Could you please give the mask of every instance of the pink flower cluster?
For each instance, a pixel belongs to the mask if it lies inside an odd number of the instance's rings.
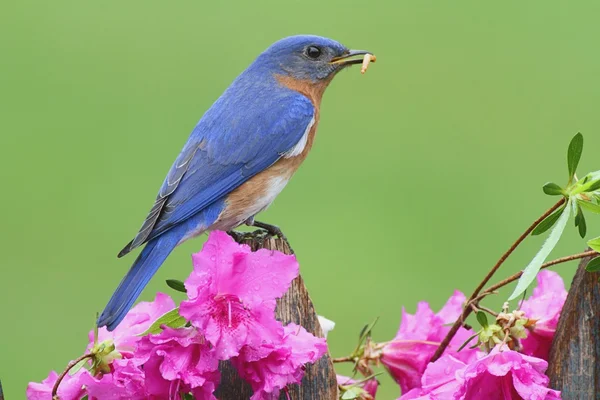
[[[403,394],[398,400],[418,400],[517,399],[546,400],[560,399],[560,393],[547,387],[550,381],[545,374],[549,349],[567,293],[559,274],[543,270],[538,276],[538,285],[531,297],[521,305],[526,317],[537,322],[529,330],[527,338],[521,340],[520,353],[498,344],[489,354],[466,347],[458,352],[458,347],[474,333],[462,328],[442,357],[433,363],[428,363],[439,344],[450,328],[446,323],[455,321],[460,315],[465,296],[456,291],[439,313],[434,314],[426,303],[419,304],[416,315],[410,315],[403,311],[403,319],[396,338],[384,346],[381,361],[399,384]]]
[[[218,365],[220,360],[231,360],[241,376],[250,383],[254,391],[253,400],[266,399],[276,395],[289,384],[298,383],[302,380],[305,363],[315,363],[327,350],[325,339],[315,337],[300,326],[293,324],[283,326],[274,316],[276,298],[282,296],[298,273],[296,257],[269,250],[250,251],[249,247],[237,244],[225,232],[212,232],[200,253],[193,255],[194,270],[185,282],[188,298],[181,303],[179,312],[189,323],[186,327],[171,328],[164,325],[161,333],[140,336],[161,316],[176,307],[170,296],[159,293],[153,302],[143,302],[134,307],[118,327],[112,332],[100,328],[98,342],[115,348],[106,358],[107,369],[94,375],[85,368],[65,377],[59,386],[58,395],[61,400],[78,400],[86,395],[91,399],[181,399],[190,392],[196,400],[216,399],[213,393],[220,380]],[[31,400],[50,400],[52,388],[58,377],[54,371],[41,383],[29,383],[26,397]],[[93,347],[91,333],[88,351]]]

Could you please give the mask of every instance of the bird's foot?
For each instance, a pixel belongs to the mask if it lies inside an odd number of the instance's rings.
[[[243,243],[248,240],[251,240],[256,239],[258,231],[256,232],[240,232],[233,230],[232,230],[225,232],[230,236],[238,243]]]
[[[280,228],[274,225],[269,224],[253,220],[255,218],[250,218],[245,222],[247,226],[257,227],[264,230],[271,236],[276,236],[285,242],[293,255],[294,252],[287,238]]]

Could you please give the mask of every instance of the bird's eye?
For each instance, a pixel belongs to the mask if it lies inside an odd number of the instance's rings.
[[[319,58],[321,54],[321,49],[315,46],[308,46],[305,51],[306,55],[310,58],[315,59]]]

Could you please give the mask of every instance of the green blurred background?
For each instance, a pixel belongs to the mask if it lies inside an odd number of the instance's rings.
[[[261,218],[281,226],[291,240],[318,311],[338,324],[328,340],[335,357],[349,353],[363,324],[379,316],[375,339],[388,340],[395,334],[403,305],[413,313],[418,300],[426,299],[437,311],[455,288],[469,293],[491,265],[528,224],[555,201],[543,195],[541,187],[547,180],[566,181],[566,144],[577,131],[584,132],[586,143],[580,173],[600,168],[600,160],[592,155],[600,143],[600,55],[598,48],[600,3],[596,1],[460,2],[420,1],[248,1],[228,2],[176,1],[35,1],[5,2],[0,13],[0,80],[2,216],[0,235],[1,290],[0,376],[8,399],[23,398],[27,381],[41,381],[51,369],[60,370],[85,348],[88,330],[135,256],[117,260],[116,253],[137,232],[167,171],[199,117],[256,55],[277,39],[297,33],[313,33],[337,39],[350,47],[370,49],[379,59],[363,77],[356,68],[337,76],[324,98],[318,139],[312,154],[285,191]],[[191,269],[190,254],[201,248],[204,236],[178,248],[142,295],[149,300],[157,290],[166,291],[165,278],[185,278]],[[501,273],[505,276],[523,267],[544,240],[535,237],[519,250]],[[584,245],[571,226],[553,257],[580,251]],[[385,377],[379,398],[394,399],[400,391]],[[557,267],[569,280],[576,265]],[[597,222],[590,221],[590,235],[599,235]],[[498,307],[506,293],[489,303]]]

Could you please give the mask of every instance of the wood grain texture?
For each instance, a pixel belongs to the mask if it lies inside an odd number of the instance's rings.
[[[330,356],[327,354],[313,365],[308,364],[301,385],[288,385],[288,395],[291,400],[336,400],[338,396],[338,391],[335,372]],[[320,337],[324,336],[311,300],[301,276],[298,276],[292,283],[291,287],[283,297],[277,301],[276,318],[286,324],[292,322],[301,325],[309,332]],[[240,379],[236,371],[229,362],[222,362],[220,366],[221,375],[221,383],[216,393],[217,398],[221,400],[242,400],[247,399],[253,394],[249,385]],[[248,235],[237,240],[241,243],[248,244],[255,251],[262,248],[281,251],[286,254],[291,254],[290,249],[284,241],[278,238],[266,237],[260,235],[252,237]],[[282,392],[279,399],[287,399],[286,394]]]
[[[549,367],[547,373],[550,378],[550,387],[562,391],[562,400],[580,400],[600,399],[600,292],[599,273],[590,273],[584,270],[590,258],[582,259],[574,278],[566,301],[560,317],[549,358]]]

